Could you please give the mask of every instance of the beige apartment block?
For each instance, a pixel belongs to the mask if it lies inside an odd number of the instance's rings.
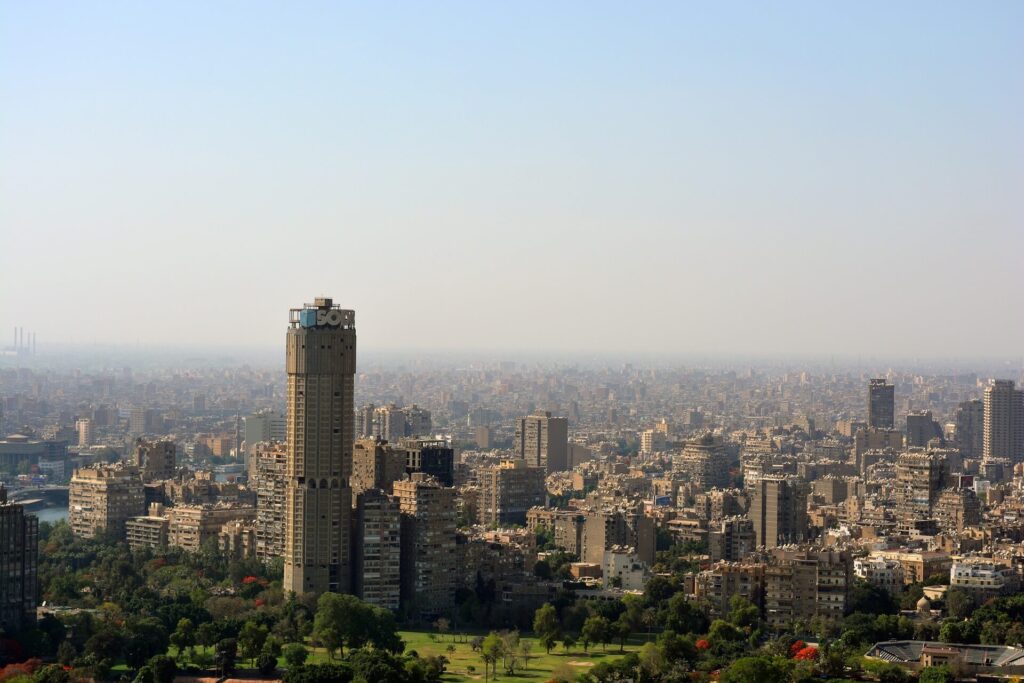
[[[542,505],[545,500],[545,470],[539,467],[531,467],[524,459],[506,460],[497,466],[481,468],[478,472],[479,500],[477,512],[479,523],[488,526],[520,525],[525,524],[528,511],[535,506]]]
[[[246,506],[222,505],[183,505],[168,509],[169,526],[168,531],[168,545],[180,547],[190,552],[197,552],[207,543],[217,544],[222,527],[227,523],[238,520],[249,521],[254,520],[256,516],[255,508]]]
[[[125,524],[128,519],[142,514],[144,507],[143,483],[139,469],[133,466],[118,465],[112,466],[101,465],[75,470],[69,486],[69,523],[74,535],[85,538],[92,538],[101,533],[109,533],[123,539],[125,532]]]
[[[455,539],[457,524],[456,489],[441,486],[437,480],[421,473],[413,473],[409,479],[394,483],[394,491],[400,502],[401,520],[401,600],[411,613],[422,619],[427,619],[448,613],[453,604],[456,578],[455,553]]]

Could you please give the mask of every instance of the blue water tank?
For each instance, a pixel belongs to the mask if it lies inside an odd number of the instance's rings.
[[[299,325],[305,328],[316,327],[316,322],[317,313],[316,309],[305,309],[299,312]]]

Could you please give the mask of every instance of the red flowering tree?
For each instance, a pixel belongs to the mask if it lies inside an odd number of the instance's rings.
[[[805,641],[800,640],[796,640],[790,647],[790,657],[796,657],[797,654],[806,647]]]
[[[818,655],[818,649],[813,646],[807,646],[798,651],[794,656],[794,659],[802,661],[815,661]]]
[[[701,638],[696,641],[695,646],[698,650],[706,650],[710,648],[710,642],[706,639]]]

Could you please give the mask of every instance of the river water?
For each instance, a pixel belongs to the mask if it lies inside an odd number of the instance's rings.
[[[51,507],[49,508],[44,508],[36,511],[32,511],[28,513],[37,516],[40,522],[54,522],[66,519],[68,514],[68,507]]]

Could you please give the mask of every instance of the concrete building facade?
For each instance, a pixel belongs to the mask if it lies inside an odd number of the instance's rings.
[[[1015,388],[1014,382],[1009,380],[995,380],[984,392],[983,458],[987,459],[1000,458],[1007,458],[1013,463],[1024,461],[1024,390]]]
[[[15,632],[35,622],[35,610],[37,603],[38,577],[38,519],[33,515],[26,514],[22,505],[7,502],[6,490],[0,485],[0,632]]]
[[[808,530],[807,511],[807,492],[804,483],[781,476],[766,475],[756,484],[751,493],[751,502],[748,515],[753,524],[758,546],[769,548],[804,541]]]
[[[70,483],[68,520],[74,535],[85,538],[93,538],[98,534],[106,532],[124,539],[126,522],[130,517],[140,516],[144,510],[143,482],[139,468],[132,466],[116,466],[101,465],[75,470]]]
[[[895,425],[895,401],[894,386],[890,384],[884,379],[870,379],[868,387],[868,397],[867,401],[868,423],[868,428],[893,429]]]
[[[566,470],[568,461],[568,420],[564,417],[555,417],[548,411],[538,411],[516,421],[513,450],[517,456],[526,460],[530,465],[544,468],[547,473]]]
[[[456,582],[455,554],[457,519],[456,489],[442,486],[437,480],[421,473],[414,473],[407,479],[395,483],[394,489],[400,503],[401,521],[401,603],[415,618],[428,620],[447,613],[453,607]]]
[[[353,540],[353,588],[356,595],[364,601],[386,609],[396,610],[400,607],[401,584],[401,528],[402,520],[399,500],[378,488],[362,490],[356,497]]]
[[[351,566],[350,558],[351,492],[349,486],[354,438],[354,377],[356,365],[356,335],[354,311],[341,309],[328,298],[317,298],[313,303],[290,311],[286,343],[287,398],[286,422],[288,455],[286,491],[286,533],[283,589],[298,593],[346,592],[350,589]]]
[[[486,526],[525,525],[528,511],[533,507],[543,505],[545,501],[545,472],[542,468],[529,466],[525,460],[516,459],[504,461],[497,466],[481,468],[478,472],[479,502],[477,508],[479,523]]]

